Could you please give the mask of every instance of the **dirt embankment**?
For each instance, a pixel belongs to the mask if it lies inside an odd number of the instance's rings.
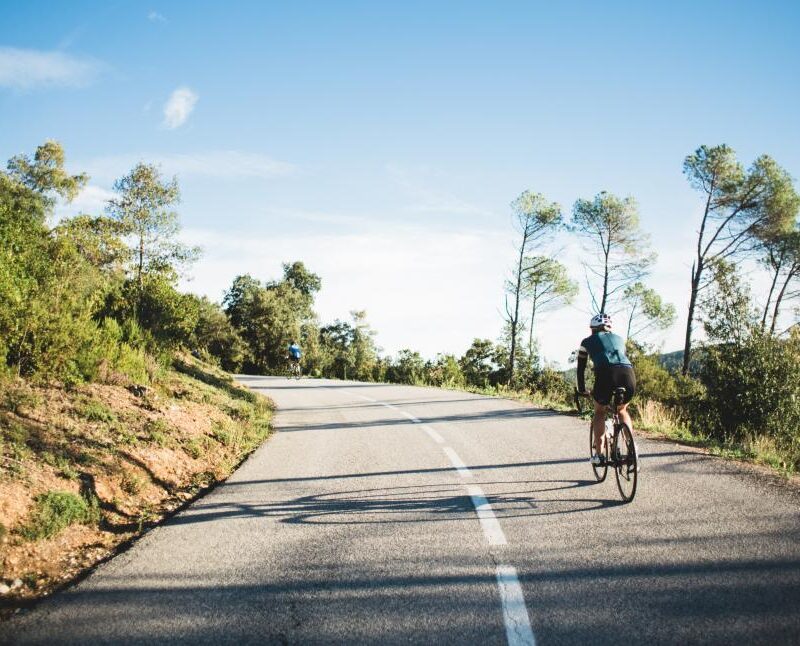
[[[269,435],[271,402],[232,382],[226,374],[183,355],[150,386],[90,384],[70,389],[54,386],[33,386],[19,379],[0,384],[0,606],[4,615],[70,581],[132,539],[209,486],[224,478]]]

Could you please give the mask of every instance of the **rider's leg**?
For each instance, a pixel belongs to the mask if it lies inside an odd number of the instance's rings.
[[[604,448],[605,428],[606,406],[595,401],[594,402],[595,409],[592,421],[592,426],[594,433],[594,445],[596,453],[602,453]]]
[[[619,407],[618,410],[619,416],[622,422],[626,424],[633,433],[633,429],[632,420],[630,414],[627,409],[628,405],[627,403]]]

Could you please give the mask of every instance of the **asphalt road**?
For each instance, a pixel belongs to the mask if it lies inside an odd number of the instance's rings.
[[[597,485],[587,460],[588,432],[584,422],[506,400],[435,389],[328,381],[243,377],[241,381],[275,399],[277,432],[228,481],[100,568],[86,580],[0,627],[3,643],[420,643],[553,644],[652,643],[787,644],[800,642],[800,498],[790,488],[721,460],[665,442],[639,440],[642,469],[636,500],[622,505],[612,477]]]

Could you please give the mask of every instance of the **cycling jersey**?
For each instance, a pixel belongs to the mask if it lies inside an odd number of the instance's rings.
[[[613,388],[620,386],[626,387],[625,404],[633,396],[635,389],[635,377],[632,366],[625,353],[625,344],[622,337],[607,331],[599,331],[594,333],[582,341],[578,354],[578,365],[577,370],[578,388],[582,393],[585,389],[585,380],[584,375],[588,358],[591,357],[595,372],[595,386],[593,392],[594,399],[600,403],[605,405],[609,404]]]
[[[622,337],[611,332],[603,331],[594,333],[582,341],[578,354],[578,359],[590,357],[596,369],[602,366],[624,365],[632,366],[625,353],[625,343]]]
[[[288,349],[290,354],[295,360],[299,360],[301,356],[301,351],[300,347],[296,344],[291,344]]]

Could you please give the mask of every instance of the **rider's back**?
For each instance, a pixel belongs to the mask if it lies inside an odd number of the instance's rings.
[[[625,353],[625,342],[623,338],[609,331],[599,331],[586,338],[581,343],[581,348],[586,351],[596,368],[617,365],[632,366]]]

